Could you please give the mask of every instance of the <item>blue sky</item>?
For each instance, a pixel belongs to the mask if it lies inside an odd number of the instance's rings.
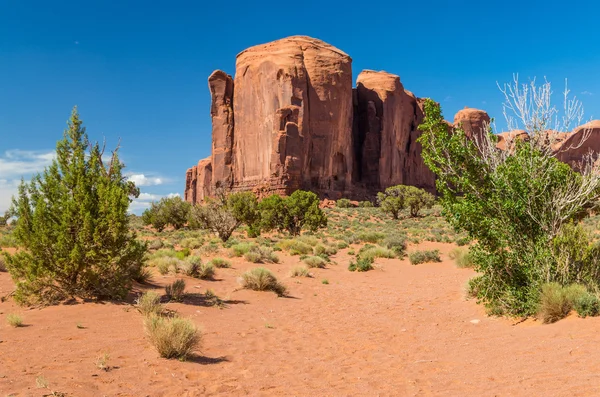
[[[56,1],[0,0],[0,211],[5,210],[19,178],[41,170],[48,162],[73,105],[78,105],[91,139],[106,140],[110,148],[121,139],[121,154],[131,175],[142,184],[143,197],[132,207],[137,213],[150,201],[169,194],[183,194],[186,169],[210,154],[211,134],[207,78],[215,68],[234,74],[236,54],[249,46],[296,34],[318,37],[352,56],[354,78],[364,69],[384,70],[400,75],[405,88],[422,97],[431,97],[441,103],[447,120],[465,106],[485,109],[499,121],[502,99],[495,82],[508,82],[516,71],[522,78],[547,76],[559,92],[564,78],[568,78],[573,93],[583,100],[587,116],[600,116],[600,31],[587,17],[598,14],[600,6],[589,0],[575,3],[539,1],[447,1],[409,2],[381,0],[376,2],[336,1],[184,1]]]

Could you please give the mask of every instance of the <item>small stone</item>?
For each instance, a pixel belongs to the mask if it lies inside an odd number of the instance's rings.
[[[470,321],[472,324],[477,324],[481,321],[478,319],[474,319]]]

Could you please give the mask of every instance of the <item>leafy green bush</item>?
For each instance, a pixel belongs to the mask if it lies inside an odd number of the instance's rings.
[[[441,262],[441,258],[440,258],[438,250],[419,250],[413,252],[409,254],[409,259],[412,265],[415,265],[430,262]]]
[[[384,247],[377,246],[375,247],[369,247],[365,249],[364,248],[359,251],[359,258],[364,259],[368,259],[372,262],[377,258],[392,258],[396,257],[395,252],[389,249]]]
[[[158,202],[152,202],[150,207],[143,212],[142,216],[142,220],[145,225],[151,225],[160,232],[166,227],[170,225],[177,229],[182,228],[187,222],[191,206],[190,204],[177,195],[173,197],[164,197]]]
[[[169,359],[174,358],[181,360],[187,359],[193,352],[199,348],[202,340],[202,334],[191,320],[176,317],[172,318],[166,318],[155,315],[150,315],[145,318],[144,323],[146,333],[150,341],[157,350],[161,357]]]
[[[533,315],[538,307],[542,285],[554,282],[564,286],[579,281],[591,290],[599,290],[600,262],[596,259],[598,250],[589,244],[589,238],[579,230],[578,221],[588,216],[588,209],[595,207],[600,195],[600,180],[592,167],[580,166],[581,174],[557,159],[552,147],[554,133],[547,123],[558,118],[557,109],[548,102],[532,103],[530,97],[519,96],[516,100],[524,100],[515,120],[523,120],[528,139],[505,142],[511,147],[503,151],[496,150],[497,136],[483,131],[477,146],[461,128],[455,128],[450,134],[438,104],[426,99],[424,106],[425,120],[419,128],[423,133],[419,140],[423,148],[422,156],[426,164],[437,176],[436,185],[446,217],[451,225],[468,233],[477,243],[471,248],[470,255],[480,276],[471,281],[480,301],[492,312],[513,315]],[[549,286],[544,298],[555,308],[547,317],[550,321],[563,311],[559,300]],[[550,90],[549,82],[539,89]]]
[[[299,235],[301,231],[305,229],[314,231],[327,226],[327,218],[325,214],[319,207],[319,201],[318,197],[315,193],[299,190],[284,198],[277,195],[270,196],[262,200],[259,204],[259,209],[261,213],[261,229],[268,231],[275,229],[282,231],[286,230],[292,235]]]
[[[240,192],[231,194],[227,198],[227,206],[233,215],[240,223],[248,226],[247,231],[249,237],[256,237],[260,235],[261,214],[259,210],[257,197],[251,192]]]
[[[391,214],[394,219],[398,219],[400,213],[404,208],[408,208],[411,217],[416,217],[422,208],[431,208],[435,201],[434,196],[422,189],[413,186],[398,185],[387,188],[384,192],[378,193],[377,198],[379,206],[383,212]]]
[[[341,208],[351,208],[352,206],[352,204],[350,200],[345,198],[343,198],[336,201],[336,207]]]
[[[17,219],[13,235],[20,248],[18,252],[7,257],[7,267],[16,285],[15,299],[21,303],[52,302],[74,296],[85,298],[124,299],[130,290],[132,279],[140,274],[147,248],[130,228],[128,212],[131,197],[139,195],[139,189],[122,174],[124,166],[115,150],[107,165],[102,158],[103,149],[98,143],[92,144],[88,139],[76,109],[74,108],[63,139],[56,143],[56,157],[42,175],[35,176],[29,184],[22,182],[13,203],[13,214]]]
[[[580,317],[597,316],[600,314],[600,301],[597,296],[589,292],[583,285],[576,284],[572,284],[563,288],[565,288],[565,294],[575,310]]]
[[[208,200],[207,204],[193,206],[189,214],[189,226],[192,228],[199,228],[209,230],[216,234],[223,242],[227,241],[233,233],[242,223],[236,216],[231,208],[228,207],[225,196],[221,196],[220,198]]]
[[[374,207],[373,203],[370,201],[361,201],[358,203],[358,207],[365,208],[369,208]]]
[[[258,291],[273,291],[279,296],[285,295],[287,290],[285,286],[279,282],[275,276],[266,268],[258,267],[259,268],[254,268],[242,274],[242,286],[247,289]]]

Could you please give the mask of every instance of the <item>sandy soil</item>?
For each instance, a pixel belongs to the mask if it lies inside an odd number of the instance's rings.
[[[237,291],[237,277],[252,265],[233,258],[233,269],[217,269],[217,281],[205,281],[186,278],[188,292],[203,292],[209,287],[221,297],[231,300],[227,308],[205,307],[200,299],[167,306],[199,323],[205,332],[203,349],[198,357],[186,362],[161,359],[145,338],[140,314],[131,305],[86,303],[35,309],[18,308],[12,301],[0,303],[0,395],[40,396],[50,392],[36,388],[36,378],[41,375],[48,380],[50,389],[72,396],[505,396],[579,396],[600,394],[600,351],[599,318],[580,319],[573,315],[553,325],[543,325],[533,319],[515,325],[516,321],[487,317],[480,305],[464,299],[463,287],[474,272],[456,268],[446,255],[453,246],[449,244],[425,243],[418,248],[439,248],[443,254],[444,263],[411,266],[407,260],[378,260],[379,269],[365,273],[350,273],[346,268],[350,257],[343,251],[334,258],[337,264],[313,271],[315,278],[292,279],[288,276],[290,269],[299,264],[298,257],[281,256],[282,264],[268,265],[289,288],[292,297],[280,298],[270,292]],[[9,312],[22,314],[26,327],[10,328],[4,319]],[[13,285],[7,273],[0,273],[0,297],[12,290]],[[99,370],[94,361],[105,352],[109,354],[110,371]],[[173,281],[176,277],[156,275],[153,282],[159,287]]]

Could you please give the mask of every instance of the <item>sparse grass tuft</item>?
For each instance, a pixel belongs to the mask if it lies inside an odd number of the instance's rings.
[[[284,285],[280,283],[274,275],[267,268],[257,267],[259,268],[254,268],[246,272],[242,275],[242,286],[247,289],[258,291],[267,291],[269,290],[274,292],[279,296],[285,295],[287,289]]]
[[[420,251],[415,251],[409,254],[409,259],[412,265],[416,265],[429,262],[441,262],[441,258],[440,258],[438,250],[418,250]]]
[[[572,305],[567,296],[562,286],[557,283],[549,283],[542,286],[540,298],[539,315],[544,323],[553,323],[567,316],[572,308]]]
[[[23,326],[23,321],[22,317],[16,314],[12,313],[6,316],[6,320],[9,325],[16,328],[19,327]]]
[[[305,258],[304,257],[303,262],[310,268],[325,268],[326,264],[326,260],[319,256],[309,256]]]
[[[310,277],[309,269],[307,267],[303,266],[298,266],[294,268],[293,268],[290,274],[291,277]]]
[[[244,254],[244,258],[248,261],[252,263],[279,263],[279,258],[276,253],[274,253],[272,248],[265,246],[258,246],[254,245],[249,251]]]
[[[168,285],[165,288],[166,295],[170,300],[177,301],[181,301],[184,296],[185,286],[185,282],[183,279],[179,279]]]
[[[230,250],[231,252],[231,256],[237,257],[241,257],[243,256],[251,250],[256,245],[253,243],[242,242],[244,243],[240,243],[232,245]]]
[[[231,266],[231,262],[227,260],[222,258],[217,257],[212,259],[211,260],[210,262],[214,267],[219,268],[230,268]]]
[[[158,293],[151,291],[147,291],[138,298],[136,302],[137,309],[139,310],[142,315],[147,316],[152,314],[156,315],[160,315],[163,313],[164,309],[160,302],[161,297]]]
[[[449,257],[455,261],[457,267],[462,268],[473,268],[474,264],[468,248],[458,247],[450,251]]]
[[[169,359],[174,358],[181,360],[187,359],[193,352],[199,348],[202,338],[202,334],[191,320],[185,319],[178,317],[170,318],[166,318],[154,315],[151,315],[145,318],[144,324],[147,335],[150,341],[157,350],[161,357]]]

